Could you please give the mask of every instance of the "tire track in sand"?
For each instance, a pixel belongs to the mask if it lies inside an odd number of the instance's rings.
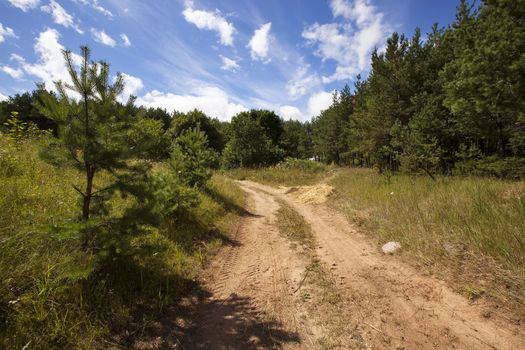
[[[318,245],[317,255],[326,265],[331,266],[332,272],[340,282],[348,299],[352,301],[351,310],[346,310],[354,322],[364,329],[363,337],[373,348],[386,349],[525,349],[525,330],[523,326],[510,324],[500,319],[487,319],[483,317],[483,307],[472,303],[446,286],[444,282],[423,275],[415,269],[390,256],[385,256],[355,231],[350,223],[340,214],[321,206],[298,203],[291,197],[274,188],[243,180],[242,186],[283,200],[298,212],[310,224]]]

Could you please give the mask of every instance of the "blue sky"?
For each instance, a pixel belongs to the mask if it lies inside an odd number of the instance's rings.
[[[143,0],[0,0],[0,100],[19,92],[33,89],[36,82],[43,82],[52,90],[54,80],[68,80],[60,50],[66,47],[78,53],[80,45],[90,45],[93,59],[111,62],[112,73],[123,72],[127,85],[123,99],[130,94],[138,96],[137,104],[182,111],[198,108],[212,116],[226,121],[240,111],[251,108],[265,108],[274,110],[286,119],[308,120],[330,104],[332,91],[352,82],[357,74],[367,75],[373,47],[382,48],[392,31],[411,34],[417,25],[426,33],[435,21],[446,27],[453,19],[458,0],[254,0],[250,1],[228,0]]]

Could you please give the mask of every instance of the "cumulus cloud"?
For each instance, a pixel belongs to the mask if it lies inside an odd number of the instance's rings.
[[[265,60],[268,56],[270,37],[270,31],[272,23],[270,22],[262,25],[259,29],[255,30],[253,35],[248,44],[247,47],[249,47],[251,51],[251,58],[254,60]]]
[[[236,30],[235,30],[234,26],[225,19],[217,9],[215,12],[193,9],[193,2],[187,1],[186,7],[182,13],[186,21],[193,24],[200,29],[215,31],[219,34],[221,44],[229,46],[233,45],[233,36]]]
[[[346,23],[333,23],[323,24],[315,23],[304,30],[302,34],[309,44],[316,47],[315,54],[321,57],[323,61],[332,60],[337,63],[335,72],[331,75],[323,77],[323,82],[327,83],[339,80],[350,79],[368,67],[370,55],[375,48],[382,45],[383,41],[391,32],[390,26],[384,20],[384,16],[367,0],[331,0],[330,5],[334,18],[342,17]]]
[[[119,95],[119,100],[124,103],[128,100],[131,95],[136,96],[138,92],[142,90],[144,87],[142,80],[140,78],[124,73],[122,73],[123,78],[124,82],[124,89],[120,96]]]
[[[20,64],[20,68],[27,74],[39,78],[45,85],[47,89],[55,90],[54,82],[59,80],[70,83],[71,81],[65,63],[62,52],[64,48],[59,42],[60,33],[57,30],[49,28],[39,34],[35,41],[34,50],[38,57],[37,63],[28,63],[20,56],[15,54],[11,55],[11,59],[16,61]],[[78,55],[73,53],[72,57],[75,64],[80,64],[82,58]]]
[[[76,30],[79,34],[83,34],[83,32],[78,25],[74,22],[74,17],[67,12],[59,3],[54,0],[50,0],[48,5],[41,6],[41,10],[45,12],[50,13],[55,23],[61,25],[65,27],[70,27]]]
[[[327,109],[331,105],[333,101],[333,95],[329,92],[321,91],[310,96],[307,104],[309,117],[314,117],[319,115],[322,111]]]
[[[279,108],[279,115],[280,115],[286,120],[299,120],[299,121],[303,119],[303,115],[300,110],[296,107],[288,105],[284,105]]]
[[[12,6],[19,8],[25,12],[29,11],[28,10],[36,8],[40,3],[40,0],[9,0]]]
[[[235,72],[236,70],[240,68],[240,67],[236,60],[232,59],[229,58],[222,55],[220,55],[223,65],[222,64],[221,69]]]
[[[14,79],[20,79],[23,77],[24,73],[20,68],[13,68],[7,65],[5,65],[1,67],[0,66],[0,70],[6,74],[10,76]]]
[[[175,110],[183,112],[187,112],[197,108],[212,117],[222,120],[230,120],[232,116],[248,109],[244,105],[232,102],[225,91],[217,87],[203,87],[195,91],[191,94],[181,94],[167,93],[154,90],[137,99],[137,104],[147,107],[161,107],[173,112]]]
[[[294,75],[291,80],[287,83],[286,87],[288,95],[293,101],[303,96],[309,92],[312,88],[319,85],[321,81],[318,75],[314,73],[309,73],[310,65],[301,65],[296,71]]]
[[[76,3],[86,6],[90,7],[109,18],[113,18],[114,17],[113,13],[99,4],[98,0],[72,0]]]
[[[5,101],[9,99],[9,97],[1,93],[0,94],[0,102]]]
[[[92,27],[91,31],[93,38],[95,41],[108,46],[113,47],[116,45],[116,41],[103,30],[99,31]]]
[[[6,26],[5,28],[2,24],[1,22],[0,24],[0,43],[4,42],[6,38],[11,37],[16,37],[16,36],[12,28]]]
[[[120,36],[122,40],[124,46],[126,47],[130,47],[131,45],[131,43],[127,35],[125,34],[121,34]]]

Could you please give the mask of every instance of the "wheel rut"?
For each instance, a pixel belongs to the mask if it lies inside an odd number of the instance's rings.
[[[427,276],[391,256],[385,256],[365,238],[361,236],[345,218],[321,205],[300,204],[281,190],[243,180],[240,185],[248,196],[247,212],[230,236],[231,242],[222,248],[196,284],[195,292],[179,304],[163,327],[163,332],[153,342],[145,343],[140,349],[380,349],[500,349],[504,350],[525,349],[525,329],[496,318],[487,319],[483,317],[484,305],[474,304],[452,291],[442,282]],[[290,241],[279,233],[275,222],[280,200],[294,209],[310,226],[315,239],[314,258],[308,257],[293,248]],[[317,272],[308,273],[313,265],[318,267]],[[324,279],[323,283],[315,283],[314,278]]]

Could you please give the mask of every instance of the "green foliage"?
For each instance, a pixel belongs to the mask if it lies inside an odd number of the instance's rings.
[[[18,112],[14,111],[10,115],[3,124],[7,129],[7,134],[9,139],[16,145],[20,145],[24,139],[31,136],[36,137],[40,135],[41,133],[33,123],[29,122],[24,122],[19,116]]]
[[[525,67],[523,63],[523,53],[525,49],[525,34],[523,30],[525,11],[524,1],[495,1],[486,2],[479,12],[479,16],[475,17],[467,13],[462,17],[458,16],[458,29],[451,34],[456,55],[455,59],[447,63],[442,73],[446,95],[444,103],[455,115],[458,129],[474,142],[483,143],[482,147],[485,154],[496,153],[501,158],[508,154],[509,138],[515,133],[523,133],[523,127],[518,119],[525,109],[525,105],[522,97],[525,93]]]
[[[413,173],[424,172],[432,177],[437,173],[483,174],[493,176],[522,177],[525,172],[521,166],[525,151],[524,96],[525,66],[523,62],[525,35],[522,29],[525,7],[523,1],[492,0],[482,2],[477,9],[466,1],[461,1],[453,24],[445,29],[434,26],[423,43],[419,28],[411,38],[395,33],[389,38],[384,53],[373,52],[371,63],[371,72],[364,82],[358,77],[353,94],[347,88],[334,94],[333,104],[313,120],[313,139],[315,156],[326,163],[351,164],[378,168],[380,172],[405,171]],[[465,148],[480,151],[475,160],[466,160]]]
[[[34,125],[41,130],[51,130],[56,133],[57,126],[55,122],[44,115],[40,112],[36,105],[39,101],[39,91],[43,89],[43,86],[38,86],[38,89],[31,92],[26,92],[22,94],[16,94],[5,101],[0,102],[0,125],[3,124],[12,112],[17,112],[21,121],[22,122]]]
[[[164,159],[169,152],[170,146],[171,148],[169,137],[165,132],[163,124],[161,120],[160,120],[144,117],[140,118],[137,118],[136,122],[132,124],[130,128],[127,132],[127,143],[132,150],[136,157],[145,158],[143,159],[159,160]]]
[[[22,349],[26,344],[35,349],[57,349],[70,348],[99,349],[105,344],[100,342],[111,333],[137,333],[181,294],[213,251],[221,244],[221,236],[215,232],[227,232],[235,221],[243,204],[243,192],[230,180],[216,176],[212,177],[200,191],[182,185],[177,176],[161,185],[158,174],[166,172],[173,175],[166,164],[158,164],[150,173],[155,179],[152,196],[142,197],[113,195],[108,198],[106,214],[98,213],[86,224],[78,221],[78,195],[69,184],[82,182],[84,173],[67,164],[56,167],[41,160],[38,155],[42,143],[26,138],[18,148],[4,134],[0,133],[0,292],[0,349]],[[135,216],[145,220],[138,201],[154,199],[154,211],[163,219],[153,226],[150,219],[147,225],[128,216]],[[100,171],[98,181],[103,186],[113,181],[113,175]],[[84,250],[82,234],[89,235],[92,249]],[[13,165],[12,169],[1,166],[7,162]]]
[[[249,112],[242,112],[235,116],[231,122],[230,139],[223,153],[223,162],[225,166],[229,168],[240,167],[250,167],[268,165],[274,164],[283,158],[284,152],[277,144],[272,141],[279,131],[272,130],[271,128],[281,124],[281,119],[274,114],[267,111],[257,111],[253,110]]]
[[[312,128],[309,122],[302,123],[299,121],[293,120],[283,121],[283,131],[280,140],[280,145],[287,157],[298,158],[302,159],[311,158],[313,155],[311,138]]]
[[[353,110],[353,98],[350,92],[350,89],[347,84],[342,91],[334,93],[333,100],[333,104],[326,110],[321,112],[321,114],[313,120],[312,124],[313,128],[313,138],[314,151],[318,158],[327,163],[344,164],[349,162],[349,157],[347,144],[348,142],[346,133],[349,125],[349,120]]]
[[[209,143],[209,146],[217,152],[221,152],[225,145],[224,137],[217,124],[216,120],[211,119],[202,112],[196,109],[187,113],[175,112],[172,119],[170,129],[167,131],[175,143],[178,137],[188,130],[197,129],[205,133]]]
[[[164,109],[160,108],[149,108],[145,110],[144,115],[145,118],[154,120],[162,122],[162,126],[163,130],[167,130],[170,126],[172,119],[172,118],[168,112]]]
[[[215,151],[209,148],[207,136],[204,132],[197,129],[190,129],[185,131],[176,139],[169,164],[170,168],[178,177],[181,183],[187,186],[202,188],[211,177],[212,173],[210,169],[216,165],[217,157]]]

